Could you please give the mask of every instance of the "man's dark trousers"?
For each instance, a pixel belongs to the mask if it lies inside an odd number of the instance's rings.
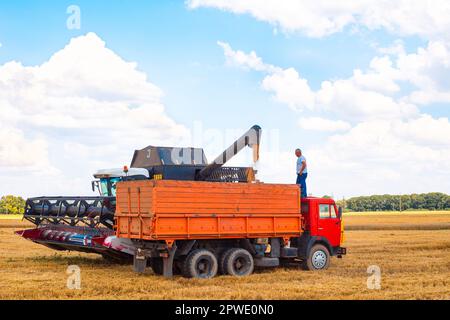
[[[300,174],[298,174],[297,179],[296,185],[297,184],[301,186],[301,196],[302,198],[307,197],[307,188],[306,183],[307,175],[308,175],[307,173]]]

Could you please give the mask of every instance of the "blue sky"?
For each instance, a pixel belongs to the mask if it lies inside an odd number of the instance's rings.
[[[244,129],[258,123],[267,131],[278,130],[281,157],[270,164],[262,164],[260,171],[267,182],[295,182],[293,148],[301,146],[310,162],[311,191],[317,195],[332,194],[338,197],[372,193],[400,193],[434,191],[450,192],[449,182],[436,182],[437,175],[450,177],[450,168],[443,163],[449,153],[441,154],[450,145],[442,137],[448,133],[449,99],[445,97],[431,102],[419,102],[408,96],[415,90],[427,96],[445,95],[450,89],[441,79],[448,75],[448,63],[439,68],[442,57],[433,53],[430,43],[439,43],[446,50],[448,42],[438,24],[434,30],[416,28],[411,29],[409,25],[389,24],[389,14],[383,22],[365,23],[364,11],[357,6],[331,12],[320,0],[312,12],[333,22],[335,17],[352,15],[355,19],[334,28],[317,29],[317,25],[308,25],[305,8],[292,1],[286,1],[280,10],[272,10],[276,2],[268,1],[266,5],[252,1],[244,5],[238,1],[133,1],[133,5],[118,1],[20,1],[0,3],[0,66],[16,61],[25,66],[41,66],[74,39],[93,33],[122,60],[137,62],[137,70],[146,74],[149,82],[163,91],[159,101],[164,107],[163,117],[170,119],[191,133],[196,122],[201,122],[204,128],[213,128],[223,132],[232,129]],[[158,142],[180,141],[175,133],[155,141],[140,139],[120,149],[120,156],[103,159],[101,153],[78,160],[61,156],[71,143],[84,150],[89,147],[86,128],[71,129],[35,122],[29,125],[19,121],[12,123],[4,118],[5,138],[13,131],[21,142],[42,142],[48,152],[41,156],[52,178],[45,179],[44,192],[77,193],[89,190],[89,176],[97,165],[121,166],[134,149]],[[9,178],[11,186],[0,188],[0,194],[25,192],[36,196],[36,184],[29,184],[24,191],[23,184],[29,174],[37,176],[45,170],[33,168],[31,164],[12,165],[12,151],[4,146],[0,162],[0,172]],[[67,7],[75,4],[81,9],[81,29],[71,31],[66,27]],[[426,80],[417,76],[424,70],[412,65],[419,54],[419,48],[424,48],[432,66]],[[276,72],[258,69],[237,58],[240,52],[247,60],[253,52],[264,64],[278,68]],[[371,70],[371,63],[376,57],[389,59],[396,70],[386,68]],[[351,79],[356,68],[364,74],[376,74],[376,80],[364,78],[362,85]],[[402,111],[376,111],[378,104],[394,99],[393,108],[399,107]],[[383,139],[408,147],[396,158],[393,154],[396,144],[385,148]],[[411,21],[427,15],[421,7],[403,14],[411,14]],[[321,90],[324,80],[333,83],[333,99],[328,101],[329,91]],[[380,99],[361,116],[365,100]],[[46,104],[37,102],[36,109],[55,116]],[[386,52],[400,41],[404,54]],[[379,88],[389,81],[396,83],[401,89]],[[228,44],[232,50],[227,57],[218,41]],[[302,90],[313,97],[313,104],[302,100]],[[296,76],[287,78],[283,70],[295,70]],[[359,138],[366,133],[367,153]],[[114,149],[114,135],[108,143],[97,142]],[[389,13],[399,9],[395,7],[378,8]],[[298,19],[293,19],[289,13],[300,9]],[[307,81],[308,88],[297,88],[302,79]],[[350,106],[357,96],[362,106]],[[377,133],[377,125],[385,129],[383,134]],[[78,181],[70,185],[63,183],[67,179]],[[216,148],[212,148],[208,157],[213,158]],[[307,123],[325,127],[318,130]],[[419,174],[430,169],[426,178]],[[14,108],[15,103],[9,97],[7,101]],[[340,80],[345,81],[345,88],[340,87]],[[153,130],[167,130],[157,125]],[[433,136],[429,127],[438,130]],[[304,125],[299,125],[300,119],[306,119]],[[119,135],[127,135],[125,128]],[[420,132],[428,132],[424,139]],[[407,172],[398,169],[405,167],[405,159]],[[429,88],[435,81],[436,88]]]

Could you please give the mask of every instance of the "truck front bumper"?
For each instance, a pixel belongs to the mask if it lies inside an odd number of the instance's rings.
[[[335,256],[336,254],[337,258],[342,258],[342,256],[346,255],[346,248],[342,247],[337,247],[335,251]]]

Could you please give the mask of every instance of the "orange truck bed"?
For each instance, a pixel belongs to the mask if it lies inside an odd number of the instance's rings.
[[[116,236],[124,238],[150,240],[165,240],[169,241],[193,239],[250,238],[273,237],[288,238],[294,236],[299,236],[301,232],[302,220],[300,202],[300,188],[296,185],[285,185],[254,183],[231,183],[155,180],[143,180],[139,181],[118,182],[117,186],[116,225]]]

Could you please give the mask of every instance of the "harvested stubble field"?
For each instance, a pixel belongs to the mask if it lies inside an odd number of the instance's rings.
[[[450,299],[450,213],[402,214],[400,215],[385,214],[375,215],[350,215],[345,217],[345,223],[349,230],[346,234],[346,245],[349,254],[342,260],[334,259],[329,270],[317,273],[305,272],[294,268],[259,271],[254,275],[244,278],[220,277],[210,280],[190,280],[179,277],[170,280],[155,276],[149,271],[144,275],[137,275],[131,270],[131,266],[110,264],[95,255],[75,253],[58,253],[14,236],[12,231],[25,227],[25,223],[15,220],[0,220],[0,298],[5,299]],[[82,273],[82,290],[70,290],[66,288],[67,265],[79,265]],[[367,285],[367,268],[371,265],[378,265],[382,272],[381,290],[368,290]]]

